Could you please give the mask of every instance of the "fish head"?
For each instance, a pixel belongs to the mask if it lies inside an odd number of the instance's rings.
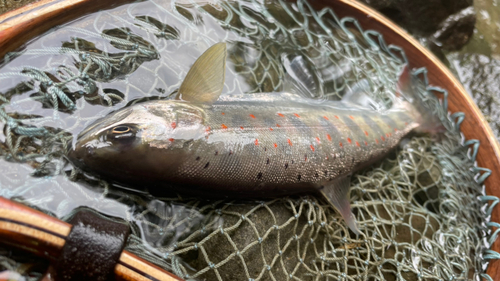
[[[174,169],[182,159],[182,155],[189,152],[188,146],[205,137],[205,115],[202,107],[178,100],[166,100],[164,101],[155,101],[138,104],[124,108],[96,121],[79,134],[73,147],[67,154],[70,161],[76,166],[85,171],[96,173],[105,177],[116,178],[130,178],[135,179],[148,176],[160,168],[167,172],[170,168]]]
[[[122,181],[163,180],[170,175],[174,175],[191,151],[192,146],[204,138],[206,132],[204,108],[210,107],[219,97],[224,86],[225,76],[225,65],[227,53],[225,43],[217,43],[204,52],[195,62],[187,74],[179,89],[175,100],[166,100],[145,102],[126,107],[97,121],[82,132],[67,155],[70,161],[85,171],[95,172],[107,178],[118,179]]]

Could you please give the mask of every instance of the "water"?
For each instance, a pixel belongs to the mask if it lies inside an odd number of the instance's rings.
[[[447,52],[439,55],[455,74],[458,80],[462,83],[482,112],[485,116],[493,131],[498,139],[500,136],[500,122],[499,92],[500,54],[500,27],[499,23],[500,13],[500,3],[495,0],[478,0],[473,3],[477,14],[476,28],[470,42],[460,50],[456,52]]]
[[[3,98],[0,108],[0,117],[4,130],[0,137],[1,158],[0,195],[34,206],[59,218],[67,218],[77,206],[89,206],[107,215],[125,219],[131,223],[133,236],[127,245],[128,249],[187,279],[260,279],[267,280],[341,278],[384,279],[450,278],[479,280],[482,269],[481,253],[486,247],[482,241],[485,234],[483,203],[477,200],[482,191],[466,147],[440,104],[433,103],[449,130],[438,142],[427,136],[414,136],[386,159],[354,176],[351,194],[353,209],[363,233],[363,238],[349,236],[339,214],[314,195],[258,201],[210,201],[173,195],[169,198],[156,198],[147,192],[118,187],[79,172],[66,161],[64,152],[80,131],[98,118],[126,105],[145,99],[167,98],[177,90],[193,62],[210,46],[221,41],[229,43],[226,79],[223,94],[269,92],[282,91],[285,74],[280,55],[304,57],[304,67],[312,71],[323,86],[318,95],[337,100],[361,82],[369,84],[372,97],[384,107],[390,104],[399,70],[403,64],[400,54],[386,52],[365,40],[358,30],[342,28],[332,11],[315,12],[304,2],[293,4],[278,1],[200,2],[185,1],[167,2],[146,1],[125,5],[90,15],[56,29],[30,42],[23,51],[6,55],[0,69],[0,92]]]

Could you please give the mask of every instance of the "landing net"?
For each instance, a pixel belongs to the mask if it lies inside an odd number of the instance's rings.
[[[256,0],[232,2],[148,1],[126,5],[90,15],[54,30],[30,43],[24,50],[6,55],[0,70],[0,117],[4,130],[0,137],[1,170],[0,195],[25,204],[62,219],[69,217],[77,206],[87,206],[116,219],[129,221],[133,231],[126,249],[186,279],[199,280],[476,280],[490,277],[485,274],[486,261],[499,255],[487,249],[495,239],[489,228],[496,224],[487,222],[493,208],[486,203],[499,199],[485,195],[482,184],[491,171],[474,166],[479,143],[474,140],[463,141],[459,129],[463,113],[447,114],[446,91],[428,86],[424,68],[414,72],[423,96],[441,118],[448,131],[437,139],[417,134],[405,140],[397,150],[369,168],[353,175],[351,191],[352,207],[362,233],[359,237],[350,235],[340,215],[323,200],[313,195],[258,201],[209,201],[175,195],[168,198],[155,197],[146,192],[123,189],[79,172],[66,161],[64,152],[78,133],[98,118],[127,104],[146,99],[167,98],[176,91],[194,61],[211,45],[223,41],[228,43],[227,75],[223,94],[283,91],[283,58],[301,58],[306,72],[314,76],[321,86],[311,90],[312,97],[338,100],[357,87],[368,85],[371,97],[384,108],[390,104],[398,74],[406,61],[403,50],[385,44],[381,35],[375,31],[363,31],[353,18],[339,19],[331,9],[316,11],[305,1],[294,3]],[[45,271],[46,264],[28,255],[0,247],[0,270],[15,270],[35,280]],[[441,103],[432,97],[435,92],[445,97]]]

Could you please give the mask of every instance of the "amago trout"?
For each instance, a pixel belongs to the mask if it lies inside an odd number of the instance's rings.
[[[439,127],[437,119],[430,114],[420,113],[421,101],[412,92],[411,79],[407,69],[401,76],[399,88],[401,92],[413,99],[413,103],[398,100],[392,109],[382,112],[359,107],[348,107],[341,102],[311,100],[293,93],[270,93],[220,96],[225,80],[226,43],[218,43],[201,55],[189,71],[179,90],[177,99],[145,102],[126,107],[96,122],[80,134],[73,149],[68,155],[72,162],[83,169],[124,184],[154,188],[172,187],[181,192],[186,191],[203,195],[252,198],[280,196],[313,191],[320,192],[338,209],[352,231],[359,234],[349,201],[349,182],[351,173],[379,159],[397,145],[406,134],[415,129],[427,130]]]

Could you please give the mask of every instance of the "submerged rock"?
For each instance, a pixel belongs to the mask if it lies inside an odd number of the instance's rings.
[[[476,18],[472,0],[428,0],[422,1],[402,0],[360,0],[378,10],[414,35],[419,37],[428,38],[434,45],[447,50],[458,50],[467,43],[473,32]]]
[[[476,22],[476,14],[473,7],[469,7],[462,10],[457,13],[450,16],[440,24],[437,31],[429,38],[431,43],[436,47],[440,48],[446,51],[458,50],[464,46],[470,39],[473,34],[474,27]]]

